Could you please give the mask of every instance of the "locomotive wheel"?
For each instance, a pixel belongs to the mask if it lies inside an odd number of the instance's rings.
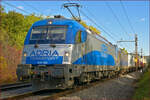
[[[83,73],[82,75],[81,73],[80,79],[80,83],[87,83],[91,81],[91,75],[88,73]]]
[[[108,79],[111,79],[112,76],[111,73],[108,73]]]

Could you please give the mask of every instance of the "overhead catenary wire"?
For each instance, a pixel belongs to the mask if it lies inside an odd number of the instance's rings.
[[[88,16],[81,10],[79,11],[81,12],[83,16],[87,17],[89,20],[90,21],[94,24],[104,32],[115,41],[117,41],[113,38],[115,37],[110,36],[112,35],[108,33],[105,29],[100,26],[92,19]]]
[[[29,4],[24,1],[23,2],[23,3],[33,9],[37,12],[39,13],[40,12],[42,16],[43,14],[43,12],[42,14],[40,10],[36,8],[32,5]]]
[[[94,24],[104,32],[110,37],[112,38],[112,41],[113,39],[116,43],[116,41],[112,35],[110,34],[104,29],[95,22],[90,18],[86,15],[84,15],[86,14],[82,12],[84,11],[79,11],[83,13],[82,14],[86,17]],[[131,52],[131,50],[127,50],[130,52]],[[122,46],[121,43],[120,45]]]
[[[5,4],[9,6],[19,10],[27,14],[33,14],[29,12],[16,6],[7,2],[2,2]],[[38,16],[37,15],[37,17],[38,17]]]
[[[129,25],[133,33],[136,34],[135,30],[134,29],[131,21],[130,20],[125,7],[122,1],[123,0],[120,0],[120,3],[122,7],[124,13],[127,19]],[[141,36],[143,35],[139,36],[139,37],[143,37]],[[140,43],[141,43],[141,42],[140,41]]]
[[[130,40],[130,36],[127,32],[124,27],[121,23],[119,19],[109,4],[110,3],[105,2],[106,5],[109,9],[118,23],[123,31],[125,31],[122,33],[126,34],[126,35]],[[129,49],[129,46],[125,44],[126,45]]]
[[[127,12],[123,3],[122,0],[120,0],[120,3],[123,9],[123,11],[127,19],[129,25],[134,34],[135,34],[135,31],[129,18]]]
[[[101,24],[99,23],[101,27],[102,30],[117,43],[117,41],[114,39],[114,37],[117,38],[118,36],[111,32],[110,32],[110,30],[108,30],[108,28],[104,27],[104,25],[102,25],[102,23]],[[85,11],[87,11],[90,15],[94,16],[92,18],[95,16],[89,11],[89,9],[87,9]],[[131,48],[130,49],[128,45],[124,44],[125,46],[128,47],[128,50],[129,52],[132,52]],[[124,46],[122,46],[122,44],[119,44],[120,46],[124,47]],[[81,3],[80,0],[77,0],[80,3]],[[112,34],[114,35],[112,36]],[[96,25],[96,26],[98,26]],[[83,11],[82,11],[83,12]],[[95,18],[94,18],[95,19]],[[97,22],[97,21],[96,21]],[[100,27],[99,27],[100,28]],[[102,28],[103,28],[103,29]],[[107,31],[106,31],[107,30]],[[109,33],[110,33],[110,34]],[[110,35],[111,34],[111,35]]]
[[[117,42],[114,38],[114,35],[117,39],[118,36],[111,32],[110,31],[108,32],[108,28],[104,27],[104,25],[102,25],[102,22],[100,25],[102,29],[103,27],[103,31],[108,35],[109,32],[110,34],[109,33],[109,37],[113,38],[114,41]],[[86,9],[87,12],[94,17],[95,17],[89,10],[90,9]],[[130,50],[127,50],[131,52],[132,50],[128,47]],[[77,1],[80,3],[81,3],[80,0]],[[105,31],[104,30],[106,30],[107,28],[107,32]],[[113,36],[110,35],[111,34],[113,34]],[[121,43],[120,46],[122,46],[123,47]],[[94,18],[94,19],[95,19],[96,18]]]
[[[107,28],[101,23],[100,25],[104,28],[103,29],[107,30],[110,34],[113,34],[113,37],[116,37],[115,40],[118,36],[117,35],[111,32],[109,32],[111,31]],[[93,19],[96,19],[94,15],[91,13],[89,9],[86,9],[87,12],[95,18]],[[116,39],[115,42],[117,42]],[[122,46],[121,43],[120,45]],[[130,52],[131,52],[131,51],[130,50]]]
[[[106,5],[109,9],[118,23],[127,36],[130,38],[129,34],[127,32],[124,27],[121,23],[119,19],[111,7],[108,2],[105,2]]]
[[[84,16],[86,17],[94,24],[99,28],[102,29],[103,33],[104,32],[115,41],[117,41],[113,38],[115,37],[110,36],[112,35],[108,33],[104,28],[100,26],[92,19],[88,16],[81,10],[80,11],[83,15]],[[76,0],[80,3],[81,3],[80,0]],[[69,1],[70,3],[70,0]]]
[[[96,22],[87,16],[87,15],[84,14],[84,16],[86,16],[93,23],[94,22],[94,24],[96,24],[96,26],[99,26],[100,29],[102,29],[109,37],[111,37],[115,42],[118,42],[114,39],[114,37],[110,35],[110,34],[112,34],[112,32],[108,32],[105,30],[106,29],[106,27],[104,27],[104,25],[101,24],[100,26]],[[89,11],[89,9],[86,9],[86,11],[88,11],[88,13],[90,13],[90,15],[92,15],[94,17],[93,14]],[[79,3],[81,3],[80,0],[78,0]],[[128,51],[132,52],[129,49]],[[115,37],[118,37],[115,35]],[[123,45],[120,44],[121,46]],[[83,14],[83,11],[82,11]],[[100,27],[100,26],[102,26]],[[109,33],[111,33],[109,34]],[[108,29],[107,29],[108,30]]]
[[[108,31],[110,32],[108,33],[115,35],[113,36],[117,37],[117,35],[111,32],[110,31],[109,29],[105,27],[102,23],[98,21],[103,28],[104,29]],[[87,8],[86,9],[86,10],[89,14],[93,16],[94,19],[96,19],[95,15]]]
[[[17,7],[16,6],[11,4],[7,2],[2,2],[5,4],[9,6],[17,9],[25,13],[30,14],[29,12]]]

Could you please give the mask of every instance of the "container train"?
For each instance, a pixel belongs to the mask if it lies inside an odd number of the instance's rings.
[[[38,21],[33,24],[27,33],[26,38],[24,43],[24,47],[22,55],[22,59],[21,64],[18,65],[17,70],[17,76],[19,80],[29,80],[32,82],[33,90],[34,91],[45,89],[60,89],[71,88],[74,84],[85,83],[89,82],[96,79],[100,79],[104,77],[112,77],[121,73],[125,73],[130,71],[134,71],[136,69],[134,61],[134,55],[128,54],[124,52],[119,48],[115,45],[111,44],[108,40],[103,37],[84,27],[77,21],[56,16],[53,18]]]

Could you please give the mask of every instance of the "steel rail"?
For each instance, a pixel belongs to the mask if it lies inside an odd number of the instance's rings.
[[[18,88],[31,86],[31,83],[27,82],[21,82],[17,83],[14,83],[2,85],[0,87],[0,91],[4,91]]]
[[[33,92],[26,92],[28,93],[18,94],[20,95],[11,96],[4,98],[1,99],[3,100],[20,100],[21,98],[28,97],[33,95]]]

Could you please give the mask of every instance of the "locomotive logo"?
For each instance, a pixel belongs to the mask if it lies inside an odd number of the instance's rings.
[[[51,51],[53,50],[33,50],[30,54],[30,56],[59,56],[59,54],[57,50]]]
[[[107,52],[108,50],[106,45],[104,44],[102,44],[101,47],[101,56],[105,58],[107,57]]]
[[[107,46],[104,44],[102,44],[101,47],[101,51],[105,52],[106,54],[107,50]]]

